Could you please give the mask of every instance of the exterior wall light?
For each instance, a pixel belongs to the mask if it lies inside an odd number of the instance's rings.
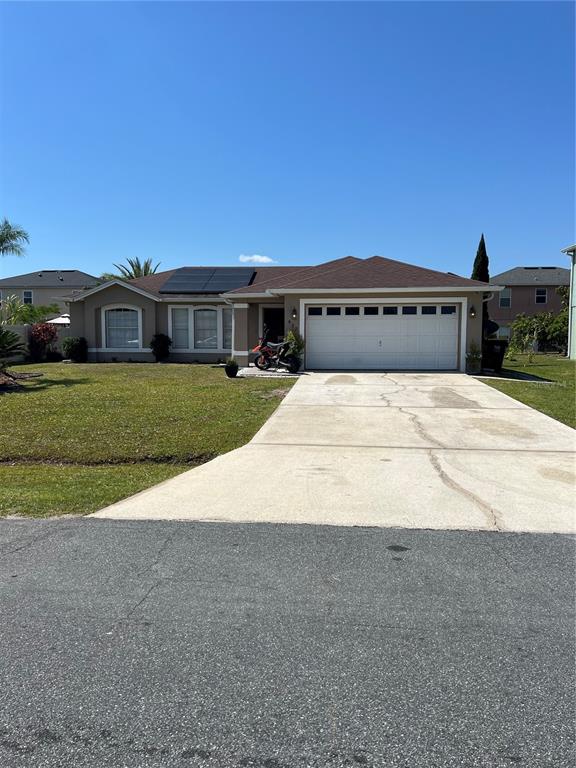
[[[475,305],[471,305],[469,312],[470,319],[471,318],[475,318],[476,316],[476,308],[473,306]]]
[[[291,316],[293,320],[296,320],[297,316],[297,311],[295,307],[292,308]]]

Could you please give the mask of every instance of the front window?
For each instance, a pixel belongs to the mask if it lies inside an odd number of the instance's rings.
[[[535,294],[535,304],[547,304],[547,288],[537,288]]]
[[[105,309],[105,343],[107,348],[120,349],[124,349],[139,348],[140,344],[139,337],[139,314],[137,310],[126,308]]]
[[[199,350],[206,349],[218,349],[217,311],[214,309],[196,309],[194,312],[194,348]]]
[[[504,288],[499,295],[499,308],[511,308],[511,288]]]
[[[33,294],[31,290],[24,290],[23,293],[23,304],[28,305],[32,305],[33,301]]]
[[[188,308],[172,308],[172,345],[173,349],[189,349],[189,327]]]
[[[222,343],[222,348],[225,350],[232,350],[232,308],[222,308],[222,332],[223,336]]]

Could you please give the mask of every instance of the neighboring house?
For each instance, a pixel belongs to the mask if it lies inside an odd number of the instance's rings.
[[[153,360],[148,344],[155,333],[166,333],[172,340],[171,360],[213,362],[234,356],[240,365],[248,364],[250,349],[256,344],[265,323],[275,338],[283,336],[291,329],[299,330],[306,342],[304,366],[309,369],[411,369],[466,370],[466,354],[472,343],[481,346],[482,294],[500,289],[496,286],[375,256],[364,260],[350,256],[316,266],[296,267],[186,267],[124,282],[115,279],[70,298],[71,335],[87,337],[90,360]]]
[[[568,350],[568,355],[570,359],[576,359],[576,244],[561,250],[571,258],[570,281],[569,308],[569,327]]]
[[[78,270],[42,270],[40,271],[0,279],[0,302],[4,298],[14,295],[20,298],[24,304],[45,305],[57,304],[62,313],[67,312],[67,301],[73,293],[96,286],[99,282],[97,278]]]
[[[558,313],[562,308],[561,299],[557,292],[557,288],[561,286],[568,286],[570,281],[570,271],[564,268],[544,266],[539,267],[525,266],[512,269],[491,277],[491,282],[505,287],[499,293],[494,295],[488,302],[489,317],[501,326],[497,333],[498,338],[509,339],[511,325],[517,315],[522,314],[531,316],[544,312]]]

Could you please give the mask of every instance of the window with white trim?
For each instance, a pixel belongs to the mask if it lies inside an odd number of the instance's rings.
[[[232,350],[232,314],[233,311],[231,307],[223,307],[222,310],[222,349],[227,350]]]
[[[24,290],[23,293],[23,298],[22,300],[24,305],[32,305],[33,303],[33,294],[32,290]]]
[[[535,288],[535,304],[547,304],[547,288]]]
[[[232,327],[233,309],[229,306],[208,306],[196,304],[180,306],[173,305],[169,307],[168,333],[172,340],[172,350],[177,351],[215,351],[229,352],[232,348]]]
[[[211,349],[218,349],[218,334],[217,309],[202,309],[194,309],[194,348],[198,350]]]
[[[140,343],[139,313],[136,309],[124,308],[119,308],[104,309],[105,339],[105,347],[115,349],[128,349],[139,348]]]
[[[172,331],[172,347],[174,350],[181,349],[189,349],[189,317],[188,308],[174,307],[171,309]]]
[[[511,288],[504,288],[499,295],[499,308],[511,308]]]

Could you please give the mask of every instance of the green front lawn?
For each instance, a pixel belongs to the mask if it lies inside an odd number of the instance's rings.
[[[42,372],[45,376],[25,381],[21,390],[0,395],[0,514],[45,515],[93,511],[246,443],[275,409],[293,382],[275,379],[227,379],[222,368],[209,365],[137,364],[47,364],[17,366],[17,372]]]
[[[525,375],[537,378],[531,381],[516,381],[511,378],[509,381],[482,379],[485,383],[526,404],[576,429],[576,363],[565,358],[546,354],[534,354],[530,364],[528,354],[511,354],[504,362],[503,376]]]

